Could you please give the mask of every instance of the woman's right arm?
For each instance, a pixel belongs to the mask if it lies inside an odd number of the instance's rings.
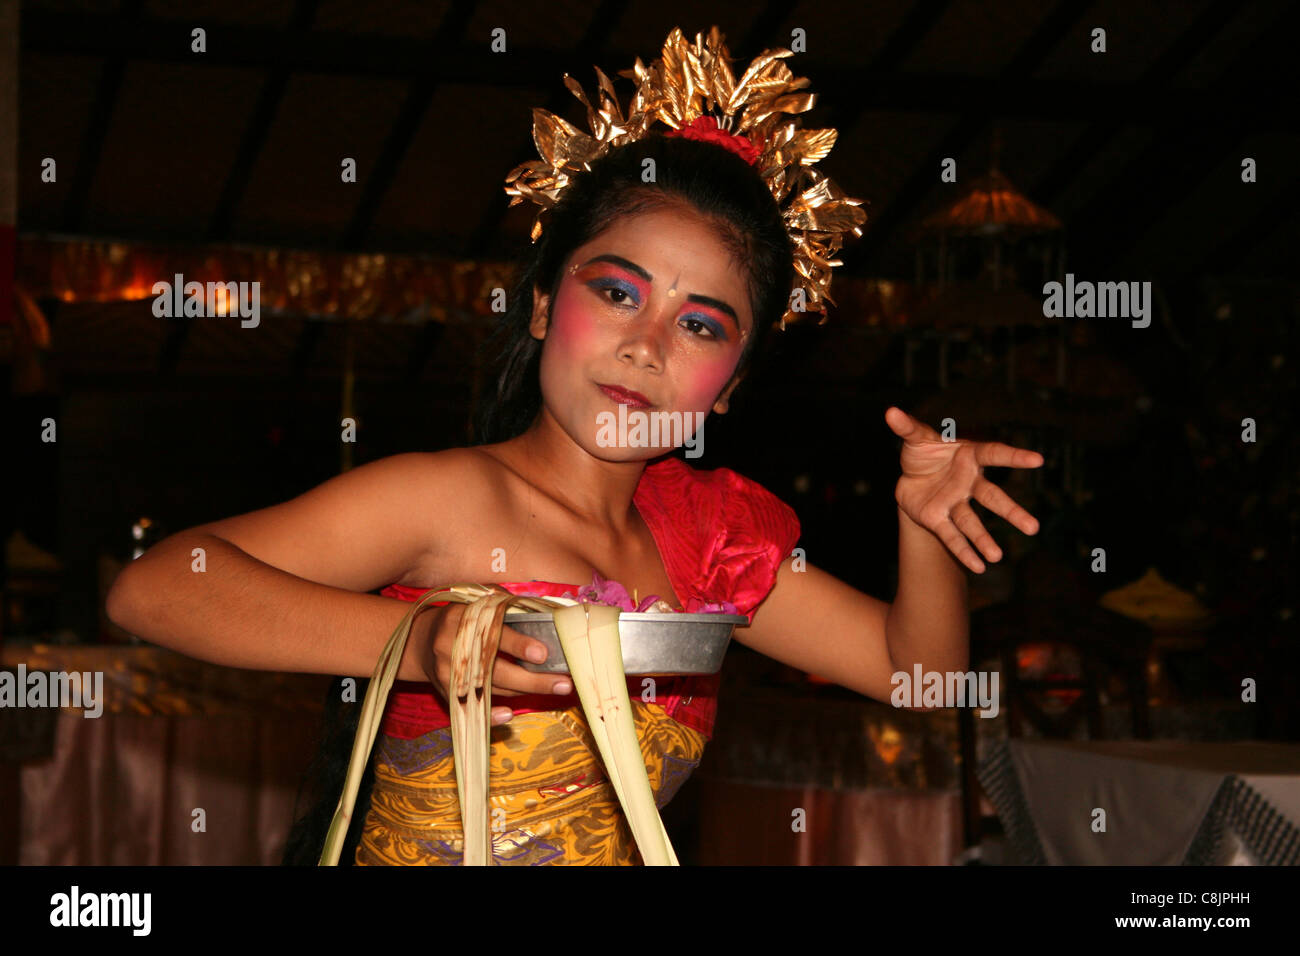
[[[161,541],[125,567],[107,594],[106,613],[115,623],[142,638],[196,658],[231,667],[364,677],[370,676],[389,637],[410,608],[409,602],[365,593],[401,580],[420,565],[432,546],[429,520],[417,520],[412,503],[438,501],[439,490],[466,480],[464,457],[445,452],[400,454],[354,468],[285,503],[181,531]],[[397,677],[402,680],[427,680],[425,655],[436,608],[417,615]]]

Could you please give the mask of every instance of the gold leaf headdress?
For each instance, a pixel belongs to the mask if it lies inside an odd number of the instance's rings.
[[[828,177],[812,167],[829,153],[838,137],[835,129],[801,130],[797,116],[815,105],[807,77],[796,77],[781,60],[794,54],[786,48],[771,49],[759,54],[736,82],[722,32],[713,25],[706,40],[698,33],[692,46],[677,27],[667,36],[661,57],[646,68],[638,57],[633,68],[618,75],[635,79],[638,87],[625,117],[610,79],[597,67],[600,109],[593,108],[579,82],[565,73],[564,83],[587,109],[589,135],[544,109],[534,108],[533,140],[542,159],[522,163],[505,178],[512,208],[526,198],[540,206],[531,231],[533,242],[541,235],[543,214],[556,205],[576,174],[590,169],[591,162],[612,148],[645,138],[656,119],[672,128],[669,134],[707,140],[738,153],[757,169],[778,204],[795,250],[793,263],[804,294],[804,309],[788,308],[779,324],[796,321],[804,311],[826,312],[822,301],[835,304],[829,293],[832,267],[843,264],[833,258],[848,230],[859,236],[866,217],[859,200],[845,196]]]

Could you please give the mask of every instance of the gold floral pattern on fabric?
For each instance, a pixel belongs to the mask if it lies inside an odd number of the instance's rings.
[[[493,862],[497,865],[639,865],[642,860],[579,704],[565,710],[518,714],[507,724],[492,728],[489,766],[490,814]],[[449,727],[409,740],[383,735],[376,744],[374,788],[355,859],[358,865],[461,865],[463,856],[463,839]],[[657,807],[665,807],[699,763],[707,740],[703,734],[668,717],[662,706],[632,698],[633,718]]]

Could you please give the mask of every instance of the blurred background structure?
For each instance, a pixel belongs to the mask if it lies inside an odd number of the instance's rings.
[[[844,249],[829,320],[789,326],[711,428],[702,467],[735,467],[796,508],[808,561],[885,600],[895,590],[897,442],[882,418],[891,403],[958,435],[1040,449],[1042,470],[990,475],[1042,521],[1032,540],[980,510],[1007,557],[972,581],[974,667],[1000,671],[1000,716],[901,712],[732,646],[717,732],[700,769],[666,812],[684,863],[932,863],[1036,857],[1023,823],[1036,798],[1025,762],[1009,784],[1009,741],[1161,740],[1208,744],[1299,739],[1295,598],[1298,470],[1295,390],[1300,124],[1284,102],[1300,8],[1283,0],[1181,2],[904,0],[875,3],[549,3],[194,2],[0,0],[0,358],[10,496],[1,513],[0,665],[105,671],[109,715],[0,711],[0,863],[275,862],[318,725],[320,680],[213,669],[140,644],[105,619],[103,598],[118,569],[166,533],[287,500],[353,465],[401,452],[462,445],[484,374],[473,356],[493,322],[488,299],[528,240],[532,207],[507,208],[503,175],[534,154],[530,108],[541,105],[585,129],[583,108],[560,81],[566,71],[585,84],[651,57],[674,24],[691,36],[717,22],[738,61],[805,36],[793,66],[820,96],[804,125],[840,129],[824,170],[868,205],[864,236]],[[260,281],[262,320],[155,317],[152,285],[180,273],[189,281]],[[1150,327],[1119,318],[1045,318],[1043,284],[1075,281],[1152,283]],[[1189,811],[1176,859],[1238,823],[1242,773],[1300,780],[1300,765],[1226,762],[1199,810]],[[196,841],[186,809],[207,800],[239,838]],[[1296,826],[1300,796],[1275,790],[1272,810]],[[1260,863],[1273,859],[1246,833],[1237,848]],[[791,806],[809,810],[809,832],[789,831]],[[357,443],[340,445],[339,420],[356,418]],[[488,48],[495,27],[506,30],[506,52]]]

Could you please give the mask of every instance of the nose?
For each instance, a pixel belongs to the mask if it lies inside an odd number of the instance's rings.
[[[659,310],[647,309],[630,323],[619,345],[619,359],[633,362],[636,367],[662,371],[666,352],[666,337],[669,333],[672,321],[671,306],[666,306]]]

